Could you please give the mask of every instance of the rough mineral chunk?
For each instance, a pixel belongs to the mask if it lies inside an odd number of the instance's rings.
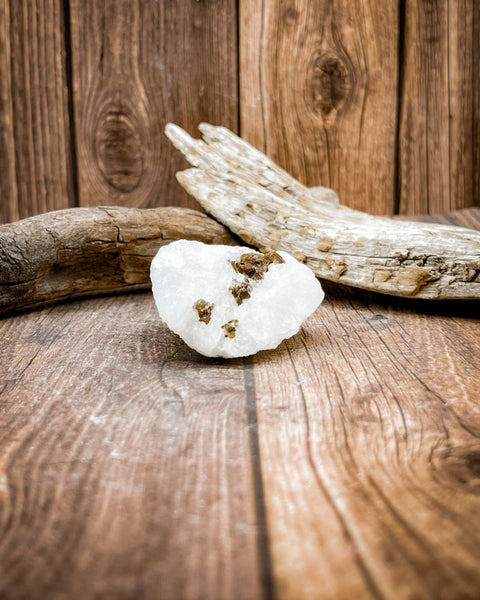
[[[260,253],[244,247],[209,245],[195,241],[179,240],[162,247],[158,252],[151,265],[151,277],[155,302],[162,320],[192,348],[207,356],[231,358],[250,355],[262,350],[275,348],[282,340],[295,334],[305,319],[316,309],[323,299],[324,295],[320,284],[310,269],[285,252]]]

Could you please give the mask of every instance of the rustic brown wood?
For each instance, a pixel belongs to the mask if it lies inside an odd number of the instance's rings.
[[[177,157],[173,158],[168,142],[162,134],[166,120],[179,121],[191,130],[203,119],[228,124],[236,131],[238,118],[237,80],[236,7],[234,0],[206,2],[133,2],[129,0],[71,0],[71,17],[76,133],[78,156],[80,205],[108,204],[142,207],[177,204],[193,207],[197,205],[175,184],[174,173],[184,163]]]
[[[10,64],[10,13],[8,0],[0,0],[0,7],[0,126],[0,163],[0,200],[0,222],[6,222],[18,219],[17,191],[15,173],[13,123],[12,88]]]
[[[317,598],[476,598],[480,592],[479,509],[480,417],[477,404],[480,391],[480,303],[436,305],[387,301],[377,295],[347,294],[339,288],[327,285],[327,300],[305,324],[301,332],[272,353],[259,353],[254,360],[261,466],[264,481],[267,520],[276,593],[278,599]],[[480,211],[463,211],[440,220],[453,224],[480,228]]]
[[[327,188],[307,188],[242,139],[225,128],[204,124],[200,125],[204,140],[194,139],[178,126],[168,124],[166,134],[194,167],[176,174],[181,185],[198,200],[206,212],[225,225],[245,242],[262,250],[275,249],[286,251],[309,266],[318,277],[356,287],[394,295],[433,299],[480,299],[480,233],[471,229],[432,224],[399,221],[372,215],[340,205],[334,191]]]
[[[472,204],[476,206],[480,206],[480,168],[477,167],[480,165],[480,87],[477,79],[475,75],[476,71],[476,65],[480,64],[480,4],[474,1],[473,6],[472,44],[473,57],[471,62],[474,66],[473,73],[473,78],[472,105],[473,109],[472,130],[472,143],[473,177],[472,192],[473,196]]]
[[[343,297],[328,286],[328,300],[308,322],[301,333],[268,356],[257,355],[254,364],[262,475],[264,479],[267,520],[277,598],[477,598],[480,590],[479,509],[480,416],[477,408],[480,388],[480,306],[462,312],[451,307],[422,314],[421,308],[358,297]]]
[[[210,361],[185,347],[159,323],[151,294],[134,294],[129,296],[84,300],[0,321],[1,361],[0,365],[1,427],[0,492],[2,500],[0,547],[0,595],[4,600],[15,598],[118,598],[253,599],[261,597],[255,502],[246,405],[247,398],[242,361]]]
[[[475,75],[480,56],[480,8],[474,0],[382,3],[371,0],[273,1],[260,0],[196,2],[114,1],[0,0],[0,223],[77,204],[85,206],[108,204],[134,206],[180,205],[197,206],[174,182],[174,173],[186,164],[171,152],[162,130],[167,121],[174,121],[192,133],[201,120],[222,124],[244,136],[307,185],[329,185],[337,191],[343,204],[372,213],[434,213],[480,204],[480,79]]]
[[[0,171],[0,222],[7,222],[49,210],[68,207],[74,204],[66,71],[65,54],[64,16],[61,2],[53,0],[39,0],[34,3],[26,1],[0,0]]]
[[[322,185],[334,188],[343,203],[351,207],[377,214],[390,214],[394,211],[395,189],[395,156],[398,60],[398,9],[396,3],[381,3],[363,0],[330,2],[248,0],[240,3],[240,85],[241,135],[307,186]]]
[[[480,591],[480,499],[479,488],[480,438],[480,303],[430,303],[390,298],[327,284],[327,298],[296,336],[274,350],[244,361],[208,360],[191,351],[159,322],[150,293],[70,302],[0,320],[0,596],[4,598],[173,598],[204,599],[243,598],[344,599],[359,598],[477,599]],[[443,221],[480,228],[479,210],[446,216]]]
[[[66,209],[32,217],[12,224],[0,226],[0,315],[43,302],[85,292],[101,292],[142,284],[150,284],[150,266],[152,259],[162,245],[178,239],[191,239],[214,244],[236,244],[227,229],[198,211],[179,207],[162,207],[155,209],[138,209],[123,207],[99,207]]]
[[[438,213],[479,204],[478,175],[480,165],[478,145],[479,117],[475,108],[480,94],[480,79],[474,75],[477,69],[480,40],[478,33],[480,14],[475,2],[470,0],[417,2],[406,0],[404,48],[405,56],[402,68],[400,133],[399,138],[400,212],[404,214]]]

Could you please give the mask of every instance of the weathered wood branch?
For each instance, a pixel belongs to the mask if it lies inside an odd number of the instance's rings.
[[[161,245],[180,238],[193,239],[209,243],[233,244],[233,239],[225,228],[200,212],[185,208],[167,207],[152,209],[141,209],[118,207],[102,207],[98,208],[75,208],[56,211],[0,226],[0,314],[54,299],[90,291],[106,291],[150,282],[149,273],[151,260]]]
[[[356,287],[394,295],[433,299],[480,299],[480,232],[455,226],[402,221],[373,216],[339,205],[335,192],[325,188],[307,188],[257,150],[225,128],[204,124],[199,127],[205,140],[194,139],[176,125],[167,124],[166,135],[194,167],[176,174],[178,181],[202,206],[206,211],[248,243],[261,249],[268,248],[285,250],[306,263],[319,277]]]

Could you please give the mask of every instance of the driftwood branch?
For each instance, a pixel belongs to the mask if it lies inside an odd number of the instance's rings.
[[[195,168],[177,173],[177,180],[202,206],[206,211],[248,243],[261,249],[268,248],[285,250],[306,263],[319,277],[356,287],[394,295],[434,299],[480,299],[480,232],[460,227],[395,220],[373,216],[339,205],[335,192],[325,188],[307,188],[257,150],[225,128],[204,124],[199,127],[205,140],[194,139],[176,125],[168,124],[165,133]]]
[[[209,243],[233,244],[233,239],[225,228],[204,214],[189,209],[169,207],[153,209],[141,209],[117,207],[79,208],[56,211],[0,226],[0,314],[42,302],[91,291],[106,291],[150,282],[149,273],[151,260],[161,245],[180,238],[193,239]]]

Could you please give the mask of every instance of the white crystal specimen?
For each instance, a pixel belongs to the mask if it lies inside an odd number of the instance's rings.
[[[264,254],[242,247],[210,245],[195,241],[178,240],[160,248],[151,265],[151,277],[154,297],[159,314],[168,327],[182,338],[187,345],[206,356],[231,358],[250,355],[262,350],[275,348],[285,339],[297,333],[304,320],[319,306],[324,296],[320,283],[310,269],[285,252],[272,252]]]

